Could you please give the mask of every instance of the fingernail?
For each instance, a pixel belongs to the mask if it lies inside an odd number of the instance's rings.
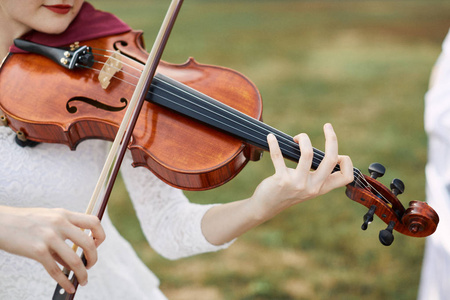
[[[326,123],[325,125],[326,129],[334,130],[334,129],[331,123]]]
[[[82,286],[86,286],[88,282],[87,280],[82,283],[81,284]]]

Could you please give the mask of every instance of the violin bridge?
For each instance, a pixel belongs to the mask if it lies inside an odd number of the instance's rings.
[[[121,55],[119,51],[115,51],[108,59],[105,63],[102,69],[99,74],[98,78],[103,89],[105,89],[109,86],[111,78],[119,71],[122,69],[123,65],[121,61]]]

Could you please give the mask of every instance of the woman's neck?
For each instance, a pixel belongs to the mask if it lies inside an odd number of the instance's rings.
[[[4,57],[8,54],[9,48],[13,43],[14,39],[18,38],[31,30],[28,27],[13,20],[4,15],[0,9],[0,64]]]

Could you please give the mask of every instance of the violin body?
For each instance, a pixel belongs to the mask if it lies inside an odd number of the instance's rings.
[[[71,70],[58,66],[52,61],[38,54],[9,54],[0,71],[0,109],[7,118],[7,125],[31,141],[67,144],[73,151],[81,141],[88,139],[114,140],[115,136],[148,54],[144,49],[142,32],[132,31],[128,33],[82,42],[92,48],[118,50],[122,55],[132,58],[123,62],[122,71],[115,74],[106,89],[102,88],[97,72],[83,68]],[[260,156],[260,150],[236,138],[145,100],[130,145],[134,166],[145,166],[161,179],[170,185],[187,190],[202,190],[216,187],[232,179],[246,164],[249,160],[257,160]],[[226,68],[201,64],[189,59],[186,63],[177,65],[160,61],[157,71],[213,98],[255,119],[262,119],[262,103],[260,94],[252,82],[238,72]],[[108,57],[97,57],[93,68],[100,70]]]

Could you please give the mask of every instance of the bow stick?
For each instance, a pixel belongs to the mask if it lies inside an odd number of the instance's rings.
[[[87,208],[86,214],[93,214],[94,208],[98,206],[97,217],[101,220],[105,210],[122,162],[129,143],[146,95],[154,76],[170,34],[182,5],[183,0],[172,0],[149,56],[143,71],[118,131],[101,173],[95,189]],[[57,284],[52,300],[70,300],[74,298],[78,285],[78,279],[73,274],[71,281],[75,288],[75,292],[72,294],[67,293],[59,284]],[[68,278],[71,271],[64,267],[63,271]],[[83,253],[81,258],[86,265],[86,259]],[[73,250],[77,251],[78,247],[74,245]],[[102,202],[98,202],[102,195]]]

